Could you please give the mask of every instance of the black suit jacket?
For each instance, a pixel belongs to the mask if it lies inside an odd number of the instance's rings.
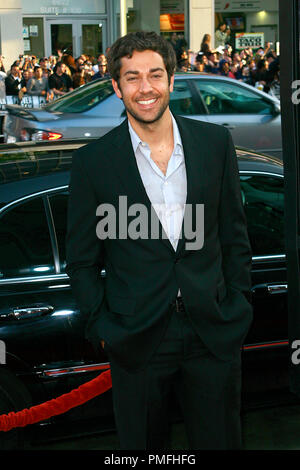
[[[135,203],[143,203],[150,212],[151,206],[139,173],[128,130],[127,120],[95,142],[81,148],[74,153],[71,173],[67,241],[67,272],[81,312],[86,318],[86,336],[97,346],[101,338],[105,340],[107,350],[120,365],[128,369],[137,369],[143,366],[151,356],[161,340],[172,311],[170,304],[176,297],[179,287],[191,321],[202,340],[215,355],[224,360],[230,359],[237,353],[248,330],[252,319],[252,308],[246,297],[250,287],[251,254],[241,196],[236,156],[230,133],[223,127],[180,117],[176,117],[183,144],[187,176],[187,205],[204,204],[204,246],[200,249],[187,251],[184,237],[179,241],[176,253],[169,241],[164,235],[159,239],[112,239],[100,240],[96,234],[96,226],[100,219],[96,214],[97,206],[104,203],[113,204],[117,209],[119,195],[127,196],[128,206]],[[105,279],[100,275],[103,268],[107,271]]]
[[[7,96],[11,96],[11,95],[15,96],[18,95],[20,89],[19,85],[22,83],[18,80],[14,79],[14,77],[10,74],[5,78],[6,94]]]

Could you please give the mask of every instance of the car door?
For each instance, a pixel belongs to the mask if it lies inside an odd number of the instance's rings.
[[[222,125],[228,128],[232,135],[235,145],[280,157],[282,152],[281,133],[281,118],[279,112],[273,102],[266,97],[258,93],[255,89],[242,84],[235,80],[224,80],[210,77],[194,79],[193,83],[200,93],[207,110],[207,121]]]
[[[283,176],[265,172],[254,172],[240,171],[241,186],[245,212],[247,219],[249,237],[252,250],[252,286],[254,317],[252,326],[245,341],[246,350],[286,347],[288,335],[287,300],[287,278],[284,239],[284,195]]]
[[[48,371],[50,376],[52,369],[71,367],[95,360],[94,353],[84,338],[83,331],[83,321],[73,298],[68,278],[64,272],[60,256],[63,240],[58,245],[51,203],[61,194],[61,188],[53,188],[30,195],[1,209],[0,232],[0,338],[5,341],[7,351],[10,357],[14,357],[33,371]],[[64,221],[66,221],[66,211],[64,207]]]

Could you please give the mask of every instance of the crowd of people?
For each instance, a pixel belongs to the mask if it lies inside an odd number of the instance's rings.
[[[275,50],[271,48],[271,43],[266,43],[265,47],[260,47],[255,50],[249,47],[238,51],[234,49],[230,42],[230,29],[224,24],[220,25],[215,34],[215,47],[211,48],[211,37],[208,33],[203,36],[199,49],[196,53],[188,50],[186,42],[183,37],[173,34],[170,40],[175,50],[177,58],[177,72],[183,72],[196,71],[226,76],[238,80],[242,81],[257,88],[280,98],[280,59]]]
[[[203,36],[199,49],[196,53],[188,50],[186,42],[183,37],[172,35],[171,42],[175,50],[177,58],[177,72],[183,72],[194,71],[210,73],[224,76],[244,82],[268,93],[280,99],[280,58],[272,47],[272,43],[267,42],[264,47],[253,49],[249,47],[239,51],[235,50],[231,40],[230,27],[229,29],[224,22],[218,28],[215,34],[215,47],[211,48],[211,37],[208,33]]]
[[[272,43],[266,43],[265,47],[256,49],[248,48],[237,51],[230,41],[230,29],[224,23],[219,25],[215,35],[215,47],[211,48],[211,37],[208,33],[203,36],[200,46],[199,51],[195,52],[188,49],[187,42],[182,34],[173,33],[169,39],[176,53],[177,59],[177,72],[185,72],[196,71],[221,75],[239,80],[280,98],[280,62],[275,50],[271,48]],[[18,96],[20,100],[24,95],[35,96],[43,96],[48,101],[56,98],[82,85],[98,78],[109,78],[106,55],[102,53],[96,58],[82,54],[77,58],[57,50],[57,56],[44,57],[39,59],[34,56],[21,55],[12,65],[10,70],[6,72],[0,55],[0,76],[5,82],[6,96]]]
[[[35,56],[20,55],[18,60],[14,61],[7,73],[4,67],[2,57],[0,57],[0,75],[5,84],[5,88],[6,96],[17,96],[21,100],[25,95],[32,96],[39,96],[44,97],[47,102],[61,96],[86,83],[98,78],[109,78],[107,67],[107,60],[105,54],[100,54],[96,59],[83,54],[79,57],[75,59],[72,55],[62,53],[59,50],[57,56],[44,57],[39,59]]]

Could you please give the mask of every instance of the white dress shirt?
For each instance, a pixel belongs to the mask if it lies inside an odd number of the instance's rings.
[[[147,143],[141,140],[128,121],[130,136],[138,167],[146,192],[153,207],[175,251],[177,247],[178,241],[181,236],[181,232],[187,192],[187,184],[185,163],[182,143],[177,123],[172,115],[174,143],[173,151],[168,164],[166,176],[151,158],[151,150]]]

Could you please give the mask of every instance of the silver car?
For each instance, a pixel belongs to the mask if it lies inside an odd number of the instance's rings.
[[[282,153],[280,104],[278,99],[240,81],[222,76],[196,73],[175,75],[174,91],[171,93],[170,106],[172,113],[199,120],[216,123],[227,127],[231,132],[235,145],[281,157]],[[123,103],[114,93],[110,80],[95,80],[48,104],[39,109],[30,109],[15,105],[7,105],[7,114],[4,120],[4,139],[6,143],[21,141],[40,140],[54,140],[74,138],[100,137],[122,122],[126,115]]]

